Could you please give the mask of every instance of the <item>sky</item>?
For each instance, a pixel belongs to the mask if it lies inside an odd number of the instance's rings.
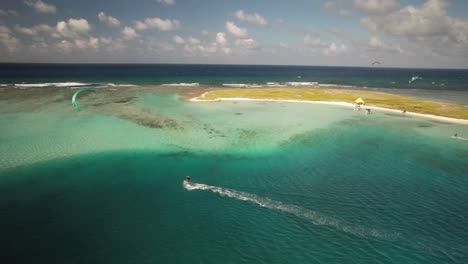
[[[297,65],[352,66],[369,66],[376,60],[386,67],[459,68],[468,68],[468,1],[464,0],[256,0],[97,0],[2,0],[0,4],[0,62],[106,63],[183,63]]]

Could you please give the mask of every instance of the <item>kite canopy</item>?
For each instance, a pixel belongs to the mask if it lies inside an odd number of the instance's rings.
[[[381,63],[378,61],[374,61],[372,64],[372,66],[379,65],[380,67]]]
[[[355,103],[360,104],[364,104],[364,102],[362,98],[359,98],[355,100]]]
[[[75,92],[72,98],[72,103],[75,108],[77,112],[80,112],[80,108],[77,102],[76,101],[77,96],[82,92],[87,92],[96,93],[96,91],[95,90],[86,88],[87,89],[81,89]]]

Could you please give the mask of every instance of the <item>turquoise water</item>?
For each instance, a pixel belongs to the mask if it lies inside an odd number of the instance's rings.
[[[229,102],[198,104],[182,102],[176,94],[141,93],[129,103],[97,105],[91,96],[83,98],[79,115],[74,112],[68,101],[59,101],[34,111],[6,111],[8,103],[2,103],[0,147],[0,233],[2,237],[1,263],[352,263],[467,263],[468,256],[468,142],[451,138],[451,134],[468,135],[468,127],[378,112],[368,115],[343,108],[320,105],[246,102]],[[15,101],[15,109],[27,109],[29,102]],[[171,121],[160,127],[153,125],[162,119]],[[192,182],[184,185],[185,175],[192,175]]]

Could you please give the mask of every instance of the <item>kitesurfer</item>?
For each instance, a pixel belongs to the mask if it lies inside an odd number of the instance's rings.
[[[185,181],[190,181],[191,177],[192,176],[186,176]]]

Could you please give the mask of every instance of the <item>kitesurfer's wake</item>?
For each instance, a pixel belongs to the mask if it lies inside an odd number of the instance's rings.
[[[395,240],[401,235],[397,233],[390,233],[369,228],[353,225],[337,219],[332,218],[302,207],[277,201],[271,199],[258,196],[254,194],[209,185],[191,182],[186,179],[183,182],[184,188],[189,191],[197,190],[208,191],[218,194],[221,196],[230,198],[255,204],[264,208],[285,212],[306,220],[316,225],[321,225],[330,226],[342,231],[362,237],[368,237],[389,240]]]

